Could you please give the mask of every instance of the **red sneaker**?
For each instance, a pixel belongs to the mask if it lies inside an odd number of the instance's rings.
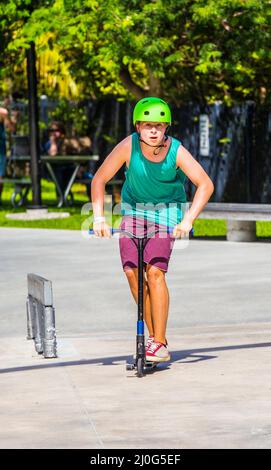
[[[147,351],[149,347],[150,347],[154,340],[154,336],[152,336],[150,335],[147,340],[145,347],[145,351]]]
[[[168,350],[168,347],[162,343],[153,341],[152,343],[146,351],[146,360],[150,362],[165,362],[170,360],[170,354]]]

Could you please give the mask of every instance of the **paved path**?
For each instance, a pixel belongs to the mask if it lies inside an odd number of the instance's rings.
[[[125,364],[134,352],[136,309],[127,289],[127,282],[120,268],[117,241],[84,240],[78,232],[18,229],[0,229],[1,260],[0,273],[1,288],[0,345],[1,362],[0,379],[1,424],[0,431],[0,448],[155,448],[271,448],[270,375],[271,329],[270,312],[270,281],[271,243],[237,243],[193,240],[185,250],[174,249],[168,278],[171,300],[168,334],[172,356],[171,362],[141,379],[126,371]],[[27,272],[35,272],[53,281],[57,323],[58,358],[46,360],[35,353],[33,341],[26,341],[26,316],[25,309]]]

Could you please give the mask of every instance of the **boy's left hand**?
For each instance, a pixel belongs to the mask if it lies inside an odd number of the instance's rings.
[[[189,236],[189,234],[192,228],[192,222],[188,219],[184,218],[181,222],[174,227],[173,233],[173,237],[176,238],[188,238]]]

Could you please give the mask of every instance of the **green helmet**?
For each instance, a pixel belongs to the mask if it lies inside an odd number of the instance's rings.
[[[161,99],[156,97],[146,97],[137,102],[134,109],[133,114],[133,122],[134,126],[137,121],[158,122],[165,122],[171,124],[171,112],[169,107],[167,103]]]

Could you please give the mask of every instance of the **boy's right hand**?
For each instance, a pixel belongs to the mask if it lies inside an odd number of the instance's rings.
[[[93,230],[95,235],[99,237],[106,237],[110,238],[111,236],[111,230],[109,226],[106,222],[94,222],[93,225]]]

